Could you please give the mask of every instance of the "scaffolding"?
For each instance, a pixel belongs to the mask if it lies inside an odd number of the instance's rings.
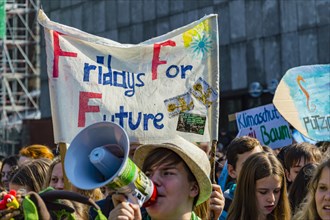
[[[0,155],[7,156],[15,153],[16,149],[20,147],[21,139],[20,132],[22,128],[22,123],[24,119],[39,119],[41,115],[39,110],[40,82],[40,60],[39,27],[37,21],[37,14],[39,6],[39,0],[0,0],[5,6],[5,36],[0,39],[0,47],[1,51],[0,58],[0,115]]]

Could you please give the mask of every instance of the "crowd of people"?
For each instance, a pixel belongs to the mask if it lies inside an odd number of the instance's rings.
[[[178,220],[213,219],[244,220],[249,219],[266,220],[270,219],[279,220],[306,220],[313,219],[330,220],[330,142],[325,142],[314,144],[304,142],[296,143],[274,150],[266,146],[262,146],[258,140],[247,136],[235,138],[216,150],[216,171],[217,182],[211,182],[210,175],[211,169],[209,157],[211,148],[210,143],[192,143],[180,137],[174,138],[166,143],[144,144],[135,144],[130,155],[135,164],[149,177],[158,190],[157,201],[148,207],[141,207],[128,199],[127,195],[120,194],[106,186],[89,190],[80,189],[71,184],[66,185],[63,164],[59,156],[53,154],[52,150],[43,145],[33,145],[22,148],[18,155],[12,155],[3,159],[1,165],[1,199],[11,190],[15,190],[22,207],[26,207],[26,201],[32,201],[36,207],[36,212],[41,215],[43,209],[51,210],[50,215],[57,216],[56,219],[99,219],[156,220],[161,219]],[[30,209],[20,209],[7,208],[0,211],[0,219],[26,219]],[[53,190],[60,192],[69,192],[73,195],[80,195],[80,202],[65,194],[55,205],[44,195]],[[89,198],[88,202],[81,202],[81,198]],[[61,212],[62,218],[57,218]],[[70,214],[63,217],[63,213]]]

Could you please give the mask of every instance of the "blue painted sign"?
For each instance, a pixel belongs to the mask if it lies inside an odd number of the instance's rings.
[[[302,134],[316,141],[330,141],[330,65],[311,65],[309,66],[302,66],[290,69],[284,76],[279,84],[274,96],[273,103],[286,120]]]

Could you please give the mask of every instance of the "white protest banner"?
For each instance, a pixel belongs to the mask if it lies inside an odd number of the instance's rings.
[[[191,141],[204,141],[217,140],[219,109],[219,60],[217,15],[209,15],[188,25],[166,34],[138,44],[123,44],[87,33],[74,28],[50,21],[41,9],[38,18],[39,23],[44,27],[47,57],[47,65],[55,141],[69,143],[80,130],[93,123],[103,121],[111,121],[117,123],[125,129],[130,138],[138,139],[142,143],[148,143],[156,141],[166,141],[175,135],[179,135]]]
[[[330,64],[325,65],[313,65],[296,67],[288,70],[283,77],[277,88],[273,99],[273,103],[287,121],[303,135],[316,141],[330,141]]]
[[[238,137],[246,135],[253,137],[259,140],[262,145],[266,145],[274,149],[288,145],[292,143],[292,136],[291,131],[288,124],[280,114],[277,110],[273,104],[269,104],[263,106],[236,113],[236,119],[237,125],[239,130]]]

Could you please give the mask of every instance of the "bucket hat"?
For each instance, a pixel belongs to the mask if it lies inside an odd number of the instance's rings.
[[[166,143],[158,144],[145,144],[136,149],[133,160],[138,167],[142,168],[146,157],[150,154],[150,152],[156,149],[161,148],[167,149],[171,150],[181,157],[182,159],[187,165],[195,177],[197,181],[199,188],[199,195],[196,204],[197,206],[207,200],[210,196],[212,191],[212,187],[211,182],[209,176],[211,168],[210,163],[206,154],[206,153],[197,146],[190,142],[179,136],[175,137]]]

